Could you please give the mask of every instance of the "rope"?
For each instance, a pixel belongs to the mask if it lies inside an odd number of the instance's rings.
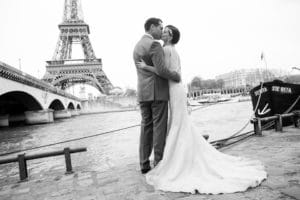
[[[246,124],[239,130],[227,138],[219,140],[213,141],[210,143],[213,144],[213,145],[219,143],[218,145],[222,145],[220,146],[223,147],[231,145],[245,139],[246,138],[243,138],[241,139],[228,144],[224,144],[224,142],[228,141],[228,140],[243,136],[248,134],[251,133],[253,133],[248,136],[245,137],[247,138],[253,135],[254,135],[254,131],[249,131],[245,133],[241,134],[238,133],[240,133],[249,125],[250,121],[249,119]],[[250,118],[251,120],[254,117],[261,99],[262,90],[263,86],[263,82],[261,82],[260,89],[259,97],[254,110]],[[223,144],[221,143],[222,141],[223,143]]]
[[[234,144],[243,140],[250,137],[256,135],[254,133],[250,134],[238,140],[224,145],[223,143],[221,146],[217,146],[217,149],[232,145],[233,144]]]
[[[253,133],[255,131],[250,131],[246,132],[242,134],[236,136],[232,136],[227,138],[222,139],[209,142],[211,143],[211,144],[220,142],[227,141],[227,140],[236,138],[246,135],[250,133]]]
[[[67,140],[55,143],[53,143],[45,145],[29,148],[21,150],[19,150],[11,152],[0,154],[0,158],[2,156],[10,155],[11,154],[20,153],[20,152],[32,150],[46,147],[53,146],[59,144],[61,144],[66,143],[83,139],[94,137],[111,133],[116,132],[123,130],[124,130],[135,127],[140,126],[140,124],[136,125],[130,126],[123,128],[117,129],[109,131],[96,134],[88,136],[77,138]]]
[[[249,125],[250,121],[255,115],[256,112],[258,108],[259,103],[260,103],[262,91],[263,86],[263,82],[261,82],[260,93],[259,92],[259,97],[254,110],[250,118],[244,126],[239,130],[229,137],[229,138],[233,137],[237,135],[241,132]]]
[[[261,82],[260,92],[259,97],[254,110],[250,118],[251,120],[254,117],[256,112],[258,108],[258,106],[260,102],[262,91],[263,83]],[[249,125],[250,121],[249,119],[246,123],[241,129],[234,133],[229,137],[228,138],[228,139],[233,138],[240,133]],[[217,104],[218,103],[213,103],[215,104],[211,104],[204,107],[196,108],[198,109],[194,109],[191,111],[195,111],[200,109],[207,108],[209,106]],[[228,103],[222,103],[225,104],[230,104]]]
[[[288,109],[285,113],[285,114],[290,112],[292,108],[296,105],[300,98],[300,94],[295,101]]]

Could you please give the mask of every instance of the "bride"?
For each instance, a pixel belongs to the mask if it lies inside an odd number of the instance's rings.
[[[260,161],[227,155],[217,150],[205,140],[201,134],[197,131],[193,125],[186,106],[187,102],[185,90],[182,83],[176,83],[169,80],[170,106],[170,114],[168,134],[163,158],[156,167],[146,174],[146,181],[156,189],[165,191],[178,192],[200,193],[209,194],[230,193],[244,191],[251,187],[256,187],[268,176]],[[181,68],[180,63],[180,59],[175,48],[175,44],[179,41],[180,33],[178,29],[171,25],[167,25],[164,30],[162,37],[164,44],[165,59],[166,65],[170,70],[180,72]],[[142,61],[138,63],[138,67],[142,69],[157,73],[153,66],[148,66]]]

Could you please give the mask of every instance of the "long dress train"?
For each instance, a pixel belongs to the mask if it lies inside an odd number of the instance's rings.
[[[225,154],[217,150],[205,140],[201,134],[195,130],[187,110],[187,100],[185,90],[182,84],[169,81],[170,103],[170,116],[169,130],[163,158],[157,166],[146,175],[146,181],[156,189],[159,190],[175,192],[185,192],[194,193],[196,192],[208,194],[230,193],[244,191],[251,187],[256,187],[268,176],[264,167],[260,161],[237,157]],[[172,70],[180,71],[180,60],[174,46],[164,46],[167,66]]]

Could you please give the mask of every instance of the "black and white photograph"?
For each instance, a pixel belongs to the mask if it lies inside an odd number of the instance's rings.
[[[172,0],[154,1],[136,0],[125,1],[117,0],[108,1],[86,0],[0,0],[0,199],[7,200],[234,200],[300,200],[300,0],[192,0],[186,1]]]

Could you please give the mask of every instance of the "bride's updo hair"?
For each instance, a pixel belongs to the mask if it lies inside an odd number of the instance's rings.
[[[176,26],[170,25],[165,26],[168,27],[171,31],[171,33],[170,33],[172,37],[171,43],[173,44],[177,44],[180,38],[180,33],[178,29],[179,28],[174,27]]]

